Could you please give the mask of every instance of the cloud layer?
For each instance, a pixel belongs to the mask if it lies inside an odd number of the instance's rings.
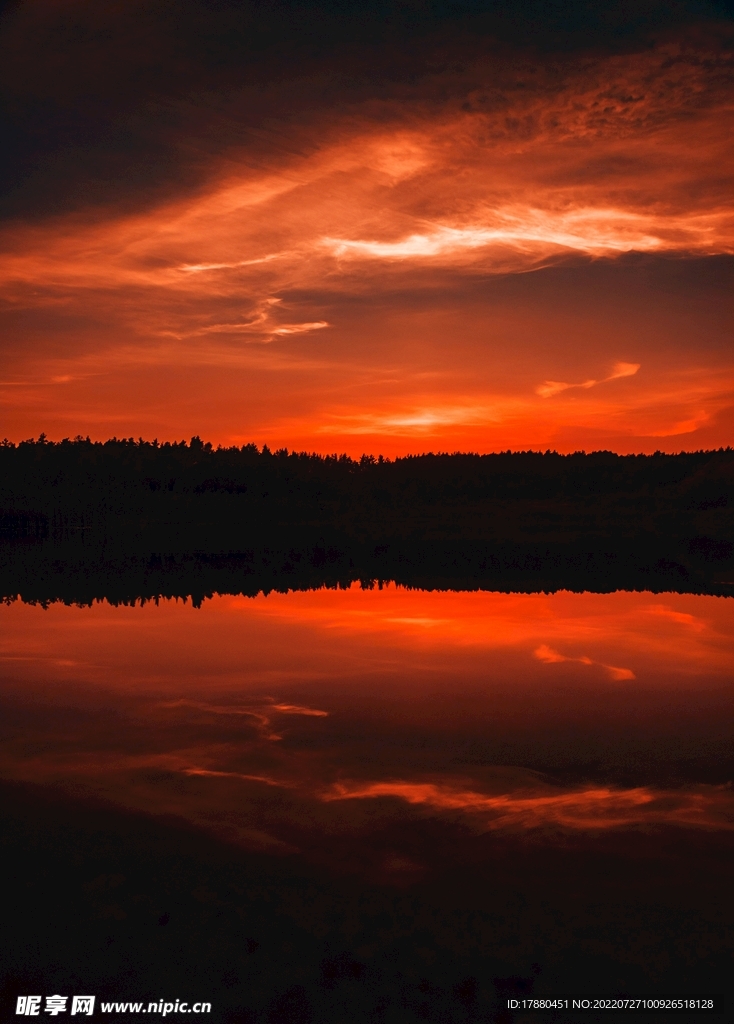
[[[724,442],[733,405],[734,368],[723,344],[730,280],[689,301],[682,318],[676,310],[699,285],[684,280],[676,296],[648,270],[622,285],[614,311],[592,282],[594,265],[666,267],[715,260],[731,274],[734,226],[729,199],[734,82],[725,31],[700,28],[617,52],[573,48],[533,56],[518,46],[500,51],[482,34],[453,64],[434,37],[419,75],[397,73],[390,86],[368,77],[351,91],[329,92],[283,68],[280,84],[234,84],[220,93],[220,142],[193,146],[210,98],[199,97],[165,140],[178,154],[180,176],[117,202],[83,204],[0,224],[0,315],[4,317],[2,386],[10,414],[8,434],[83,432],[201,433],[223,442],[244,438],[292,446],[415,450],[420,447],[614,447],[629,450],[679,447],[688,433],[694,445]],[[299,87],[308,99],[308,116],[287,118],[285,107]],[[496,300],[507,279],[522,279],[516,306]],[[150,401],[166,379],[165,402]],[[271,127],[250,124],[257,109]],[[626,378],[617,391],[597,386]]]

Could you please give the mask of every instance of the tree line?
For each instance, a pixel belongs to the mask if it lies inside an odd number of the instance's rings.
[[[685,578],[699,586],[728,580],[734,568],[734,450],[622,456],[606,451],[563,455],[556,452],[440,453],[391,459],[269,450],[268,446],[214,447],[198,438],[174,443],[126,439],[96,442],[80,437],[51,443],[43,434],[37,439],[0,445],[0,558],[17,566],[45,557],[102,564],[146,564],[150,558],[236,556],[242,573],[252,564],[268,564],[268,586],[305,570],[304,583],[310,586],[328,560],[338,578],[399,578],[420,585],[511,578],[520,580],[578,577],[610,586],[639,572],[677,587]]]

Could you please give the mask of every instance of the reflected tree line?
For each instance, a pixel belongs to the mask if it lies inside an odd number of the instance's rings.
[[[389,580],[426,588],[545,590],[564,588],[580,590],[646,589],[734,593],[734,449],[690,453],[620,456],[612,452],[574,453],[427,454],[394,459],[320,455],[246,446],[216,449],[195,437],[189,442],[165,443],[115,439],[102,443],[80,438],[53,443],[42,435],[36,440],[0,444],[0,594],[9,599],[88,601],[103,596],[116,601],[190,595],[197,602],[212,593],[242,593]]]

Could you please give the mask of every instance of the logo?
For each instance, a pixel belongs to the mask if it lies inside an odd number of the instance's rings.
[[[39,1016],[43,997],[39,995],[25,995],[17,997],[16,1008],[16,1015]],[[73,995],[71,1006],[71,1014],[93,1015],[96,996],[80,995]],[[45,1003],[44,1012],[54,1017],[67,1012],[68,997],[56,994],[45,997]]]

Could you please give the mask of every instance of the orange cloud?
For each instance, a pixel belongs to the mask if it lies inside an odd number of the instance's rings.
[[[699,321],[687,327],[679,363],[669,357],[670,334],[684,330],[665,292],[654,314],[639,300],[637,336],[599,307],[576,324],[578,297],[571,287],[564,308],[527,309],[531,286],[503,321],[495,298],[476,299],[481,283],[536,271],[540,295],[542,269],[615,261],[629,253],[699,258],[734,254],[734,218],[722,169],[731,166],[732,112],[728,58],[703,46],[664,43],[651,51],[553,64],[515,59],[511,69],[479,62],[436,93],[452,99],[390,100],[377,113],[372,102],[321,117],[309,145],[294,126],[292,144],[255,163],[236,147],[211,160],[208,179],[196,193],[173,195],[153,208],[121,214],[99,210],[27,224],[6,224],[1,233],[0,296],[8,321],[3,388],[14,438],[42,429],[63,432],[202,433],[224,443],[238,437],[292,446],[403,451],[427,447],[607,447],[654,450],[662,439],[692,434],[725,440],[723,417],[734,405],[734,368],[721,347],[722,310],[705,347]],[[616,394],[596,386],[625,377],[630,383]],[[614,370],[604,377],[598,368],[621,357]],[[568,402],[542,401],[568,391]],[[645,380],[631,380],[644,361]],[[65,380],[63,393],[46,385]]]
[[[507,407],[513,403],[499,399],[491,406],[465,404],[448,405],[438,401],[426,406],[401,411],[385,412],[331,414],[329,421],[316,428],[319,434],[332,434],[336,431],[346,435],[372,435],[386,433],[396,436],[430,435],[441,429],[466,425],[483,426],[497,421],[505,416]]]
[[[184,698],[178,700],[159,702],[159,707],[168,709],[187,708],[215,715],[230,716],[242,716],[254,719],[257,729],[264,738],[270,741],[278,741],[282,739],[282,735],[273,731],[272,722],[275,713],[289,715],[298,715],[310,717],[328,717],[329,712],[295,704],[266,702],[253,705],[218,705]],[[232,774],[219,772],[213,774]]]
[[[326,320],[294,324],[279,323],[274,318],[274,314],[283,301],[278,298],[270,297],[258,305],[250,319],[241,322],[212,324],[201,328],[195,333],[202,334],[212,334],[255,335],[259,340],[272,342],[275,338],[282,336],[305,333],[330,326]]]
[[[320,796],[327,801],[391,797],[438,811],[461,811],[468,814],[488,814],[483,827],[489,830],[553,827],[576,830],[604,830],[634,826],[666,825],[734,830],[734,798],[729,787],[703,787],[682,791],[658,791],[645,787],[626,789],[598,787],[565,791],[531,793],[523,792],[488,795],[443,784],[401,781],[358,783],[338,783]]]
[[[182,775],[199,775],[203,778],[239,778],[246,782],[261,782],[265,785],[272,785],[282,788],[285,784],[267,776],[268,775],[248,775],[243,772],[237,771],[218,771],[208,768],[181,768],[180,771]]]
[[[338,258],[369,258],[391,260],[403,260],[429,258],[449,258],[463,250],[479,250],[493,246],[500,249],[499,260],[507,260],[500,247],[514,249],[518,254],[518,267],[523,259],[531,264],[564,249],[596,255],[635,251],[651,251],[667,248],[660,238],[628,230],[633,217],[622,210],[576,211],[570,215],[556,214],[530,208],[511,208],[492,211],[497,226],[492,227],[476,224],[461,227],[445,225],[430,225],[425,233],[417,233],[395,241],[376,241],[324,238],[320,240],[324,248]]]
[[[195,767],[180,769],[181,773],[188,776],[194,776],[218,778],[233,778],[245,781],[253,781],[262,783],[269,786],[282,787],[283,783],[272,779],[266,776],[241,773],[237,772],[213,770]]]
[[[594,661],[587,656],[573,657],[563,655],[543,643],[534,652],[535,658],[546,664],[551,664],[567,662],[575,662],[589,666],[598,665],[604,669],[610,678],[616,681],[635,680],[635,674],[631,669],[613,666]]]
[[[574,384],[552,381],[546,381],[535,389],[537,394],[544,398],[552,397],[564,391],[574,388],[588,389],[602,383],[621,378],[634,376],[640,368],[640,364],[619,362],[614,365],[613,372],[601,381],[590,379],[582,383]]]

